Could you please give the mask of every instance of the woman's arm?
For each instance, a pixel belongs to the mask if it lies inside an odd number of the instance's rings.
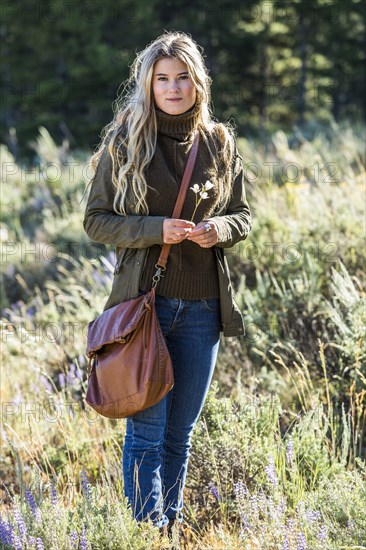
[[[238,242],[246,239],[252,227],[252,218],[250,209],[246,197],[244,178],[244,171],[242,158],[236,149],[234,164],[234,178],[232,188],[232,194],[224,215],[218,216],[214,216],[205,220],[205,223],[212,222],[216,227],[218,237],[218,241],[214,246],[225,248],[232,247]]]
[[[90,239],[97,242],[119,246],[123,248],[143,248],[158,244],[163,244],[163,223],[166,218],[165,216],[119,215],[113,209],[113,201],[115,193],[115,188],[112,182],[112,161],[106,144],[95,173],[93,177],[85,211],[83,223],[84,230]]]

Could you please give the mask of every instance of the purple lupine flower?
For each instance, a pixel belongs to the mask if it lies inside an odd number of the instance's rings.
[[[36,312],[36,310],[35,306],[32,306],[26,309],[26,314],[25,314],[27,318],[32,318]]]
[[[320,511],[310,511],[306,513],[306,515],[307,519],[311,522],[313,522],[317,521],[321,519],[321,515]]]
[[[70,368],[66,374],[66,379],[67,385],[71,387],[72,388],[80,385],[80,381],[84,380],[83,379],[83,374],[82,370],[73,363],[71,363]]]
[[[323,542],[326,539],[327,535],[327,529],[326,525],[322,525],[319,529],[317,537],[319,542]]]
[[[91,501],[92,499],[92,495],[91,486],[86,473],[83,469],[80,474],[81,483],[84,495],[86,496],[87,500]]]
[[[25,539],[27,532],[27,530],[25,522],[20,509],[18,505],[16,504],[14,505],[13,514],[17,524],[21,539]]]
[[[35,545],[36,541],[35,537],[33,536],[29,536],[28,539],[28,544],[32,546]]]
[[[76,530],[75,531],[74,529],[70,535],[70,541],[72,545],[73,548],[77,548],[78,546],[78,542],[79,538],[78,534]]]
[[[296,533],[296,522],[294,518],[289,518],[286,523],[285,529],[290,535],[292,538]]]
[[[210,489],[210,491],[217,500],[220,501],[221,499],[221,497],[217,488],[213,483],[210,483],[209,487]]]
[[[88,540],[86,536],[85,530],[85,526],[83,524],[82,534],[80,538],[80,546],[81,550],[88,550]]]
[[[2,518],[4,517],[0,516],[0,542],[3,544],[7,544],[7,540],[8,531],[8,527],[7,522]]]
[[[53,392],[53,388],[52,384],[51,384],[46,376],[42,374],[40,378],[41,378],[41,382],[44,388],[48,391],[52,393]]]
[[[249,531],[251,528],[251,527],[248,516],[244,513],[242,513],[241,516],[241,521],[243,528],[245,531]]]
[[[83,367],[86,363],[86,359],[84,355],[80,354],[78,356],[78,362],[80,367]]]
[[[290,550],[290,544],[288,539],[286,535],[285,536],[283,545],[282,550]]]
[[[66,374],[66,380],[69,382],[73,382],[75,377],[75,364],[70,362],[69,369]]]
[[[66,375],[66,384],[70,387],[78,386],[79,385],[79,381],[80,379],[77,373],[75,364],[71,362],[70,368]]]
[[[29,489],[25,489],[25,496],[30,508],[32,513],[35,518],[39,517],[39,509],[33,495]]]
[[[16,550],[22,550],[23,546],[21,537],[14,533],[13,532],[11,544],[15,549]]]
[[[354,530],[355,526],[355,524],[353,520],[349,518],[347,522],[347,529],[352,530]]]
[[[63,389],[65,388],[66,384],[65,375],[63,373],[59,373],[58,375],[58,379],[60,387]]]
[[[258,518],[259,516],[259,500],[257,494],[252,494],[254,495],[251,495],[249,500],[250,504],[250,507],[252,514]]]
[[[283,518],[287,509],[286,503],[282,500],[278,503],[277,508],[277,512],[278,516]]]
[[[42,538],[37,537],[36,540],[36,549],[39,550],[44,550],[44,546]]]
[[[267,501],[266,496],[262,493],[264,492],[260,492],[257,498],[259,508],[262,513],[266,513],[267,505]]]
[[[264,469],[270,481],[275,487],[278,486],[278,481],[276,473],[275,464],[273,455],[270,455],[270,457],[267,465]]]
[[[78,366],[77,365],[76,374],[75,372],[76,378],[80,381],[84,380],[83,379],[83,371],[81,367],[82,365],[80,367]]]
[[[79,382],[82,382],[84,377],[83,371],[82,371],[79,367],[76,372],[76,377]]]
[[[12,542],[14,527],[11,523],[8,523],[1,515],[0,517],[0,542],[3,544],[9,544],[9,546]]]
[[[14,311],[19,311],[23,305],[25,305],[23,301],[22,300],[18,300],[14,303],[10,304],[10,308]]]
[[[247,496],[248,492],[247,488],[246,487],[242,481],[238,481],[235,485],[234,483],[234,490],[236,498],[241,502],[245,500]]]
[[[58,503],[57,490],[55,485],[52,481],[51,486],[51,502],[54,507],[56,507]]]
[[[287,458],[289,462],[291,467],[294,467],[295,463],[295,457],[294,453],[293,442],[291,438],[288,443],[286,448],[286,452]]]
[[[301,532],[298,535],[297,539],[297,543],[296,550],[306,550],[307,548],[307,543],[305,535]]]

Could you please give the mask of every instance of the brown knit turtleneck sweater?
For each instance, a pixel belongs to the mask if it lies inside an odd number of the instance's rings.
[[[156,108],[158,134],[155,154],[146,171],[146,179],[149,186],[147,196],[150,215],[171,217],[177,197],[189,151],[193,140],[199,112],[199,107],[196,103],[191,110],[179,115],[170,115]],[[157,286],[156,294],[169,297],[189,300],[200,299],[207,299],[219,296],[219,290],[216,259],[212,248],[205,249],[193,242],[186,240],[171,247],[166,269]],[[201,185],[210,179],[210,171],[213,167],[213,162],[205,144],[200,140],[197,157],[191,180],[190,187],[196,184]],[[156,270],[155,266],[161,250],[161,245],[155,245],[150,248],[140,283],[141,290],[147,291],[151,289],[152,278]],[[214,187],[208,193],[208,198],[201,201],[193,220],[196,224],[209,216],[215,203],[217,194]],[[189,187],[180,218],[190,221],[196,205],[196,194]]]

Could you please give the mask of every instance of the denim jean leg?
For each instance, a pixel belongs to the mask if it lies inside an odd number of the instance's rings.
[[[156,525],[160,527],[166,524],[168,520],[163,514],[163,504],[161,470],[161,459],[165,426],[165,411],[166,407],[165,398],[158,403],[142,412],[127,418],[126,434],[123,452],[123,469],[125,488],[125,494],[129,501],[134,518],[138,521],[145,521],[149,518]]]
[[[163,502],[161,471],[162,451],[166,428],[167,409],[170,407],[171,393],[170,391],[160,402],[145,410],[126,419],[126,432],[123,453],[123,462],[124,490],[132,509],[133,517],[138,521],[150,518],[156,526],[161,527],[168,523],[168,519],[163,513]],[[169,327],[174,317],[174,310],[169,309],[166,316],[159,320],[164,323],[164,327]]]
[[[156,305],[158,318],[172,358],[174,373],[174,387],[160,402],[142,412],[127,418],[126,433],[123,454],[123,471],[125,486],[125,494],[131,506],[134,518],[139,521],[150,518],[156,526],[163,527],[172,517],[182,521],[183,497],[193,428],[201,412],[211,381],[215,365],[219,343],[220,326],[219,303],[216,299],[205,301],[198,300],[192,301],[167,298],[156,296]]]
[[[166,431],[164,441],[162,464],[164,507],[164,512],[169,519],[175,518],[179,521],[183,521],[183,496],[190,454],[192,432],[202,410],[211,382],[216,362],[219,345],[221,322],[220,324],[219,303],[217,299],[203,301],[197,300],[193,301],[181,300],[173,325],[165,336],[172,357],[174,372],[174,386],[172,390],[171,402],[167,415]],[[162,305],[162,299],[157,301],[157,313],[161,316]]]

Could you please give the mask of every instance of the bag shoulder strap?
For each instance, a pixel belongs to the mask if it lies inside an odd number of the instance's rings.
[[[199,142],[199,132],[197,129],[195,136],[192,146],[189,153],[182,180],[178,196],[173,210],[172,217],[177,219],[180,217],[186,195],[191,178],[197,155]],[[156,267],[165,269],[170,250],[172,245],[165,243],[162,247],[161,251]]]

